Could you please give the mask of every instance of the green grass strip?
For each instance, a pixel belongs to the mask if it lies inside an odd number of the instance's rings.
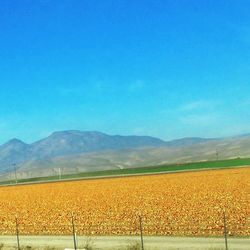
[[[192,170],[207,169],[218,169],[235,167],[240,166],[245,166],[250,165],[250,158],[239,158],[235,159],[224,160],[212,161],[195,162],[191,163],[179,164],[164,165],[154,166],[135,168],[124,169],[112,170],[99,171],[91,172],[86,172],[74,174],[61,175],[61,180],[73,179],[97,177],[126,175],[141,174],[150,174],[163,172],[184,171]],[[23,179],[19,179],[18,184],[31,182],[54,181],[58,180],[59,176],[50,176],[46,177],[40,177]],[[15,180],[4,181],[0,182],[0,186],[1,185],[15,184]]]

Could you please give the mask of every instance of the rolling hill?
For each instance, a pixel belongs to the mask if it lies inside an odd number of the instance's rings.
[[[170,141],[164,141],[157,138],[146,136],[131,136],[109,135],[99,132],[93,131],[87,132],[72,130],[66,131],[55,132],[48,137],[31,144],[27,144],[17,139],[14,139],[0,146],[0,169],[3,175],[14,170],[16,168],[19,175],[25,177],[30,176],[57,174],[59,168],[65,173],[129,168],[156,165],[176,163],[182,163],[194,161],[201,161],[239,157],[250,157],[250,135],[244,135],[227,138],[214,139],[194,138],[186,138]]]

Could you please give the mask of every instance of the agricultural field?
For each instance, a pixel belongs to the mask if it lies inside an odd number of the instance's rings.
[[[97,171],[91,172],[83,172],[72,174],[63,174],[59,177],[58,175],[50,175],[48,176],[28,178],[6,179],[6,177],[0,180],[0,185],[5,185],[19,183],[44,182],[49,182],[61,180],[83,179],[96,178],[102,178],[106,176],[123,176],[143,174],[151,174],[160,173],[190,171],[196,170],[232,168],[236,167],[245,166],[250,166],[250,158],[237,158],[233,159],[228,159],[213,161],[206,161],[196,162],[177,164],[163,165],[143,167],[131,168],[112,170]],[[16,174],[19,175],[19,173]]]
[[[22,235],[68,235],[72,234],[71,216],[73,212],[77,234],[82,235],[139,235],[139,215],[142,219],[143,233],[147,235],[223,236],[223,211],[226,210],[226,218],[229,235],[234,236],[250,236],[250,167],[243,168],[167,174],[146,176],[142,176],[66,182],[3,187],[0,188],[0,233],[6,235],[15,234],[15,217],[18,216],[19,230]]]

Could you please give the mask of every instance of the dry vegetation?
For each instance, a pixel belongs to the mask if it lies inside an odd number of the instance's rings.
[[[250,235],[250,196],[250,167],[229,170],[203,171],[199,172],[161,175],[107,179],[32,185],[0,188],[0,229],[2,234],[15,234],[15,218],[17,214],[20,225],[20,233],[25,234],[71,234],[70,215],[74,211],[77,230],[78,234],[117,235],[139,234],[138,216],[143,215],[144,233],[148,235],[223,235],[223,210],[226,209],[229,233],[233,235],[242,236]]]

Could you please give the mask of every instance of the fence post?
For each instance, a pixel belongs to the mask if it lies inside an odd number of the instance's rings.
[[[74,246],[74,250],[77,250],[76,235],[75,231],[75,227],[73,214],[73,212],[71,216],[72,218],[72,230],[73,234]]]
[[[17,216],[15,217],[16,227],[16,232],[17,242],[17,246],[18,250],[20,250],[20,246],[19,233],[19,228]]]
[[[142,250],[144,250],[144,246],[143,235],[142,220],[142,218],[143,217],[139,216],[140,226],[140,230],[141,242],[141,246]]]
[[[227,235],[227,229],[226,214],[224,210],[223,215],[224,226],[224,230],[225,244],[225,249],[228,250],[228,246]]]

